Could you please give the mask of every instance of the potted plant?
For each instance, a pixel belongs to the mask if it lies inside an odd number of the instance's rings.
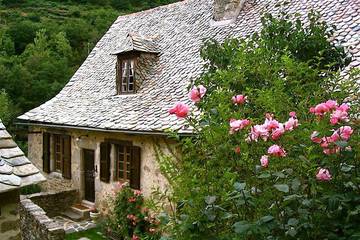
[[[95,222],[98,220],[98,219],[100,215],[100,212],[94,207],[90,209],[90,217],[94,223]]]

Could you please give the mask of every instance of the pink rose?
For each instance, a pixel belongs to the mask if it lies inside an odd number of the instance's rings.
[[[279,122],[277,120],[273,119],[268,119],[268,117],[265,121],[264,125],[265,125],[268,131],[272,131],[270,130],[275,129],[279,127]]]
[[[310,136],[312,142],[319,143],[319,145],[322,141],[322,139],[318,137],[319,133],[320,132],[315,131],[311,134],[311,138]]]
[[[344,127],[340,127],[337,132],[340,134],[341,139],[345,140],[346,142],[349,139],[353,132],[353,129],[349,126],[342,126]]]
[[[293,111],[289,113],[289,116],[295,118],[296,118],[296,112]]]
[[[273,156],[281,157],[285,157],[286,155],[286,154],[285,150],[280,147],[281,146],[276,145],[272,145],[270,148],[269,146],[268,153],[269,154]]]
[[[272,135],[271,136],[273,140],[277,140],[285,133],[285,129],[283,124],[280,123],[278,128],[277,128],[272,131]]]
[[[325,103],[321,103],[317,105],[316,104],[314,111],[315,111],[315,115],[319,116],[323,116],[326,113],[330,111],[330,109]]]
[[[314,107],[310,107],[309,112],[314,114],[315,112],[315,108]]]
[[[298,127],[298,119],[294,118],[295,117],[290,117],[288,121],[286,122],[285,123],[285,130],[288,131],[292,131],[293,129]]]
[[[255,126],[251,128],[250,137],[251,140],[256,141],[257,141],[260,136],[264,141],[268,141],[267,140],[270,134],[265,125],[255,125]]]
[[[235,96],[234,97],[233,95],[232,100],[235,105],[240,105],[245,103],[247,99],[247,96],[241,95],[237,95]]]
[[[136,235],[134,233],[131,239],[132,240],[140,240],[140,238]]]
[[[183,103],[179,102],[180,103],[177,103],[174,107],[169,110],[169,114],[174,114],[179,118],[183,118],[187,117],[188,113],[189,113],[189,109],[188,105],[187,105]]]
[[[343,111],[339,108],[333,112],[330,117],[330,123],[333,125],[337,124],[339,121],[343,121],[347,122],[349,120],[348,117],[348,113],[347,111]]]
[[[269,164],[269,160],[267,155],[263,155],[260,160],[261,166],[265,168],[267,168]]]
[[[328,141],[331,142],[335,142],[339,140],[340,138],[340,136],[336,130],[334,133],[333,131],[333,133],[330,137]]]
[[[232,134],[248,126],[249,124],[250,126],[250,121],[246,119],[239,120],[233,119],[231,119],[230,122],[230,134]]]
[[[345,112],[348,112],[350,109],[349,105],[345,103],[344,103],[340,105],[337,109]]]
[[[139,190],[134,190],[134,195],[139,196],[143,193]]]
[[[328,169],[325,169],[321,168],[316,175],[317,180],[322,181],[329,181],[333,178],[332,177]]]
[[[336,108],[338,105],[336,101],[334,100],[329,100],[325,102],[326,106],[330,109],[336,109]]]
[[[204,96],[206,92],[206,88],[202,85],[199,85],[197,88],[195,85],[189,93],[189,95],[188,95],[191,100],[196,103],[200,101],[203,96]]]

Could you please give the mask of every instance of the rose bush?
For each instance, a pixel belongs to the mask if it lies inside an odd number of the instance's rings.
[[[355,117],[359,108],[355,99],[348,105],[349,94],[359,92],[355,84],[356,74],[350,74],[346,82],[339,80],[339,73],[349,62],[343,49],[327,41],[332,34],[331,27],[320,21],[316,14],[310,14],[308,19],[310,24],[305,26],[293,16],[281,15],[276,18],[265,14],[262,31],[245,40],[233,39],[221,44],[213,41],[206,44],[201,54],[207,62],[206,71],[193,85],[203,87],[202,95],[198,87],[193,87],[189,95],[201,114],[195,117],[189,113],[194,109],[181,102],[170,112],[187,121],[196,132],[195,136],[184,138],[173,134],[182,144],[183,158],[170,164],[159,159],[165,175],[170,176],[173,189],[171,199],[178,207],[169,213],[168,233],[175,239],[359,239],[360,210],[359,125]]]
[[[106,230],[110,235],[114,235],[120,239],[129,240],[138,240],[142,239],[151,240],[155,240],[160,239],[161,235],[159,228],[159,220],[151,213],[149,209],[144,206],[144,198],[141,192],[142,191],[130,189],[128,182],[123,184],[118,183],[113,191],[113,195],[108,197],[107,203],[110,207],[110,211],[106,217]]]

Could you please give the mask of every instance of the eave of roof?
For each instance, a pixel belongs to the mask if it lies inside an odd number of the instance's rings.
[[[79,130],[92,131],[110,133],[120,133],[134,135],[148,135],[165,136],[169,136],[169,133],[168,133],[164,131],[149,131],[129,130],[123,129],[101,128],[91,127],[72,125],[66,124],[62,124],[46,123],[42,122],[26,121],[18,121],[14,124],[26,126],[42,127],[47,128],[57,128],[66,129]],[[189,130],[179,130],[178,133],[181,136],[191,136],[194,134],[193,131]]]

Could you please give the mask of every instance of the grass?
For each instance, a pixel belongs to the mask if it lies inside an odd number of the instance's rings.
[[[68,234],[65,236],[65,240],[77,240],[82,237],[86,237],[91,240],[100,240],[109,239],[102,235],[99,229],[100,228],[95,228],[85,231]]]

